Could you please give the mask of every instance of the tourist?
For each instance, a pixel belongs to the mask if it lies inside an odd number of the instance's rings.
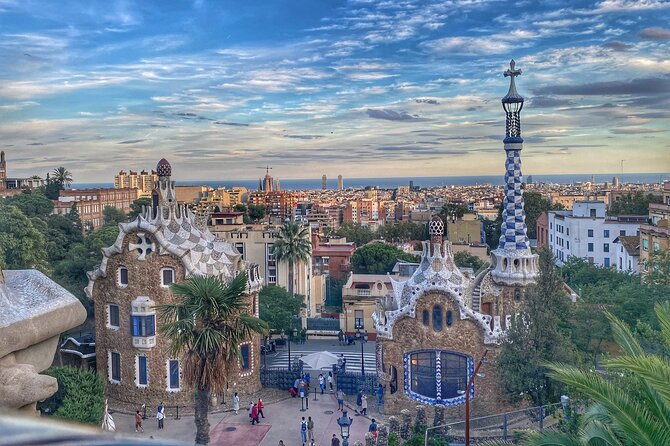
[[[308,438],[313,441],[314,439],[314,422],[311,417],[310,415],[308,418],[307,426],[308,430]]]
[[[357,405],[356,414],[359,414],[362,410],[363,393],[362,389],[358,391],[356,402]]]
[[[336,395],[336,396],[338,403],[338,410],[343,410],[344,393],[342,389],[340,388],[338,388]]]
[[[344,332],[340,329],[338,333],[338,337],[339,345],[342,346],[344,345],[344,338],[345,340]]]
[[[337,368],[339,372],[343,372],[344,357],[341,353],[337,360]]]
[[[383,404],[383,399],[384,389],[381,383],[379,383],[377,389],[378,404],[381,405]]]
[[[161,402],[157,408],[157,413],[156,417],[158,422],[158,426],[159,430],[164,428],[165,410],[163,403]]]
[[[240,407],[240,398],[237,392],[236,391],[233,397],[233,408],[235,412],[236,416],[238,414]]]
[[[318,379],[319,385],[321,389],[321,394],[323,395],[325,391],[325,380],[323,376],[323,374],[319,374]]]
[[[342,370],[341,370],[343,374],[346,370],[346,366],[347,360],[345,356],[343,359],[342,366]]]
[[[137,410],[135,416],[135,431],[137,432],[139,431],[144,432],[144,430],[142,424],[142,417],[139,410]]]
[[[307,441],[307,423],[304,416],[303,416],[301,421],[300,430],[301,440],[302,442],[302,446],[304,446]]]
[[[265,418],[263,412],[264,405],[261,398],[259,398],[258,401],[257,405],[259,414],[262,418]]]
[[[331,446],[340,446],[340,441],[336,434],[333,434],[331,441]]]
[[[368,399],[366,395],[362,395],[361,402],[361,414],[366,416],[367,415],[367,411],[368,403],[367,401]]]
[[[260,424],[259,417],[259,411],[258,406],[257,404],[253,404],[252,410],[251,413],[251,423],[252,425],[256,424]]]
[[[333,374],[331,370],[330,372],[329,370],[327,379],[329,385],[330,393],[333,393],[334,389],[333,388]]]
[[[377,429],[377,424],[375,419],[373,418],[369,426],[368,432],[372,435],[375,440],[377,439],[377,434],[378,436]]]

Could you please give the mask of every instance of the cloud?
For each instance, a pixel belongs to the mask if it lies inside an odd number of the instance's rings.
[[[550,96],[535,96],[530,99],[530,106],[538,108],[549,108],[562,107],[567,106],[571,104],[570,100],[558,98]]]
[[[415,99],[416,104],[417,103],[422,103],[434,105],[439,105],[440,103],[438,100],[430,98],[419,98]]]
[[[665,93],[670,90],[670,77],[657,77],[655,78],[639,78],[628,81],[615,81],[599,82],[571,85],[555,85],[543,87],[533,90],[534,94],[539,95],[651,95],[661,93]]]
[[[232,126],[247,127],[250,125],[246,123],[231,122],[221,121],[214,121],[213,124],[220,125]]]
[[[635,48],[635,46],[631,44],[627,44],[623,42],[617,41],[611,41],[604,43],[602,46],[605,48],[610,49],[614,51],[626,51]]]
[[[596,5],[595,13],[604,12],[635,11],[670,8],[670,2],[663,0],[604,0]]]
[[[440,54],[482,55],[499,54],[504,54],[509,52],[512,48],[511,44],[493,37],[449,37],[425,42],[419,45],[431,53]]]
[[[403,111],[399,112],[387,109],[367,109],[366,114],[371,118],[386,120],[397,121],[414,121],[422,119],[415,115],[411,115]]]
[[[136,144],[145,141],[145,139],[134,139],[132,140],[127,140],[116,143],[119,144],[128,144],[126,145]]]
[[[640,126],[629,126],[625,127],[612,129],[609,131],[614,134],[641,134],[656,133],[665,132],[665,130],[657,130],[644,127]]]
[[[670,29],[666,29],[658,27],[653,27],[649,28],[644,28],[639,34],[643,39],[656,40],[670,40]]]
[[[298,139],[307,140],[311,140],[323,138],[323,135],[298,135],[284,134],[283,137],[288,138]]]

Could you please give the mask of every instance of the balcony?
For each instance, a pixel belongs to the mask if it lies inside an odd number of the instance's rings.
[[[357,289],[356,291],[356,295],[360,297],[364,297],[371,296],[371,290],[367,289]]]

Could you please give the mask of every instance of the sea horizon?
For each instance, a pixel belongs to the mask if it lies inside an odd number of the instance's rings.
[[[504,185],[504,175],[475,175],[473,176],[390,177],[368,178],[343,178],[345,189],[352,188],[357,189],[371,186],[375,186],[381,189],[392,189],[403,186],[408,186],[411,180],[414,186],[426,188],[452,186],[472,186],[488,184],[494,186]],[[591,181],[592,175],[597,183],[611,183],[614,177],[618,177],[620,183],[650,184],[670,180],[670,173],[625,173],[622,178],[620,173],[610,173],[606,174],[554,174],[538,175],[532,174],[524,177],[524,182],[532,178],[532,183],[563,184],[572,184]],[[258,189],[259,179],[243,179],[241,180],[204,180],[176,181],[177,185],[202,185],[216,188],[220,187],[231,188],[237,186],[241,186],[251,190]],[[280,190],[322,190],[322,178],[307,179],[280,179]],[[113,187],[113,182],[93,183],[80,182],[71,184],[73,189],[97,188],[104,188]],[[337,190],[337,177],[327,179],[328,189]]]

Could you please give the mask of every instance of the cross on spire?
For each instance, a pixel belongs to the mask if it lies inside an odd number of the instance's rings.
[[[510,69],[507,70],[503,73],[505,77],[512,77],[512,80],[515,79],[513,78],[522,74],[522,70],[520,69],[515,69],[515,62],[513,58],[510,62]]]

